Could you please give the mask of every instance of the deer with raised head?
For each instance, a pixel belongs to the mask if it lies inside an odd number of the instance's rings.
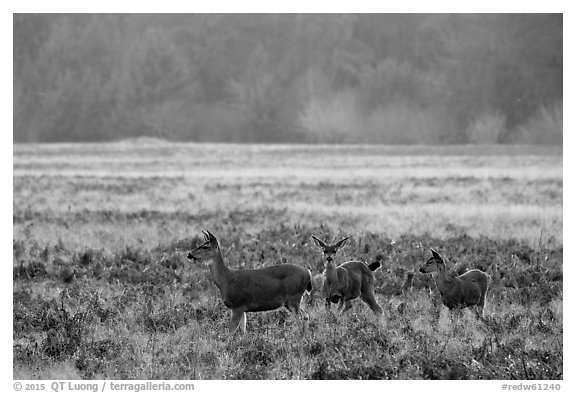
[[[487,288],[490,278],[488,274],[476,269],[470,270],[461,275],[454,277],[447,272],[446,265],[444,260],[437,251],[431,248],[432,256],[418,269],[422,273],[433,273],[433,279],[440,293],[443,302],[450,310],[469,307],[474,307],[479,318],[483,318],[483,311],[486,299]]]
[[[347,241],[347,237],[334,244],[330,245],[313,235],[311,235],[313,244],[321,250],[326,261],[324,275],[325,277],[322,291],[326,301],[326,307],[329,308],[331,303],[338,304],[338,310],[343,313],[352,307],[351,301],[359,297],[378,316],[382,314],[382,310],[376,301],[373,288],[375,279],[373,272],[382,266],[379,262],[375,262],[369,265],[358,261],[348,261],[336,267],[334,263],[334,258],[337,252]]]
[[[305,268],[291,264],[284,264],[251,270],[234,270],[227,267],[224,261],[219,243],[215,236],[208,231],[203,231],[205,241],[193,251],[188,254],[188,260],[208,262],[212,278],[219,289],[224,303],[232,312],[229,328],[232,334],[239,330],[244,334],[246,330],[246,312],[257,312],[273,310],[284,307],[298,318],[308,320],[308,314],[301,309],[301,300],[305,290],[309,293],[312,289],[311,278],[311,272]]]

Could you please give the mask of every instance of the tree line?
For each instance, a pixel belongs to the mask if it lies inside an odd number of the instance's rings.
[[[252,142],[393,143],[562,143],[563,46],[563,17],[559,14],[136,14],[15,14],[13,18],[13,58],[14,142],[105,141],[145,136],[187,141]]]

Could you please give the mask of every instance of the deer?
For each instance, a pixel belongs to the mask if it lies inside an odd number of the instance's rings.
[[[318,299],[324,300],[323,288],[325,279],[324,273],[320,273],[312,276],[312,290],[308,297],[308,306],[316,305]]]
[[[299,319],[305,321],[309,319],[308,315],[301,307],[301,302],[304,292],[310,293],[312,289],[311,276],[310,270],[293,264],[284,264],[249,270],[237,270],[231,269],[225,265],[219,242],[213,234],[203,230],[204,242],[194,250],[190,252],[187,257],[190,261],[208,263],[212,279],[218,288],[225,306],[231,310],[231,318],[229,324],[230,333],[234,335],[239,329],[242,334],[246,333],[246,312],[260,312],[274,310],[284,307]]]
[[[378,316],[382,315],[382,309],[376,301],[374,293],[374,284],[375,278],[373,272],[377,271],[381,266],[381,262],[375,262],[369,265],[359,261],[350,261],[343,263],[336,267],[333,262],[337,252],[348,240],[348,236],[334,244],[330,245],[312,234],[311,238],[315,246],[321,250],[326,261],[324,273],[325,277],[322,292],[325,299],[326,310],[330,308],[330,303],[338,304],[337,310],[342,314],[352,307],[351,301],[359,297]]]
[[[432,256],[428,259],[426,263],[419,268],[419,273],[435,273],[433,277],[435,284],[439,291],[444,305],[451,310],[469,307],[474,307],[478,318],[483,318],[487,290],[490,277],[488,274],[477,269],[470,270],[461,275],[454,277],[447,273],[446,264],[444,260],[437,251],[431,248]]]

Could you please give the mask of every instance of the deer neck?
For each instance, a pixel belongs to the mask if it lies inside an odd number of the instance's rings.
[[[229,268],[225,265],[222,254],[219,248],[215,256],[210,267],[211,274],[214,281],[221,290],[225,289],[230,278],[231,272]]]
[[[441,293],[444,293],[452,287],[454,279],[447,271],[445,266],[442,266],[434,276],[434,279],[436,286]]]
[[[332,262],[328,262],[325,269],[326,271],[326,279],[332,282],[337,281],[337,276],[336,269],[333,263]]]

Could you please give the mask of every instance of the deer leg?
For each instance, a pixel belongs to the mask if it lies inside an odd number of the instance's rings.
[[[379,316],[383,313],[382,309],[378,304],[373,294],[366,294],[362,296],[361,295],[361,300],[365,302],[374,313]]]
[[[290,311],[299,319],[305,320],[305,321],[309,319],[308,313],[304,311],[301,307],[300,301],[295,301],[291,304],[287,305],[286,308]]]
[[[294,315],[297,320],[297,324],[301,324],[301,333],[306,335],[307,329],[307,324],[309,317],[307,313],[301,308],[300,301],[295,301],[292,303],[286,304],[286,308]]]
[[[476,314],[479,320],[484,318],[484,314],[483,309],[484,311],[484,305],[482,304],[480,304],[475,307]]]
[[[300,307],[299,306],[300,314],[300,315],[303,321],[308,321],[309,319],[309,314],[304,310]]]
[[[479,318],[483,319],[484,317],[484,310],[486,299],[486,292],[483,292],[485,293],[481,296],[481,300],[479,304],[478,303],[479,313]]]
[[[298,307],[299,311],[300,309],[301,316],[304,321],[308,321],[309,320],[309,316],[308,312],[303,309],[302,306],[302,297],[296,300]],[[304,307],[307,309],[308,309],[308,307]]]
[[[244,310],[236,309],[232,310],[232,314],[229,326],[230,333],[233,334],[240,328],[241,333],[245,333],[246,327],[246,318]]]
[[[342,314],[347,311],[351,308],[352,308],[352,304],[351,301],[346,301],[342,304],[344,304],[344,306],[342,310],[341,309],[341,314]]]
[[[239,322],[239,326],[242,334],[245,334],[246,332],[246,320],[247,322],[246,312],[244,312],[243,311],[242,316]]]
[[[453,316],[453,321],[456,320],[455,322],[462,319],[462,317],[464,314],[464,308],[462,307],[455,307],[450,314]]]

